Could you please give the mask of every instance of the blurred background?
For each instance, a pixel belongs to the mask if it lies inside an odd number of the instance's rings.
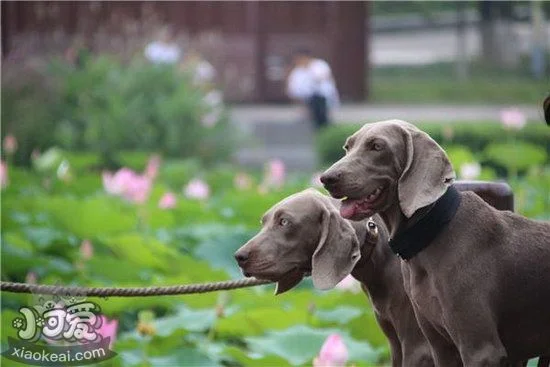
[[[274,2],[20,1],[2,1],[2,161],[0,173],[2,188],[2,280],[87,285],[150,286],[241,278],[232,253],[259,229],[258,220],[269,207],[291,193],[310,186],[319,187],[318,174],[341,156],[344,139],[364,123],[395,117],[419,125],[446,149],[460,179],[504,180],[514,188],[516,211],[531,218],[550,219],[550,128],[544,124],[542,102],[550,93],[550,1],[456,1]],[[110,323],[117,358],[106,363],[114,365],[310,365],[329,334],[342,335],[351,366],[387,366],[388,348],[367,300],[352,281],[331,292],[315,292],[307,280],[297,289],[275,298],[272,285],[232,292],[185,297],[97,300]],[[288,98],[287,79],[295,64],[295,51],[306,48],[329,66],[341,102],[330,109],[330,126],[316,129],[306,105]],[[10,325],[20,306],[29,302],[26,296],[2,295],[2,325]],[[17,330],[2,327],[2,344]]]

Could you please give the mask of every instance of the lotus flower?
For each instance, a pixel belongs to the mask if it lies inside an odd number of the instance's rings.
[[[192,179],[184,189],[184,193],[188,198],[192,199],[196,199],[203,200],[208,198],[210,193],[209,186],[203,181],[199,179]]]
[[[2,160],[0,163],[0,185],[2,189],[8,186],[8,166],[6,162]]]
[[[158,206],[159,208],[164,209],[170,209],[175,207],[177,202],[176,196],[173,192],[168,192],[163,195],[159,201]]]
[[[107,172],[103,172],[102,176],[104,188],[108,194],[121,196],[132,202],[139,203],[145,202],[149,196],[152,182],[148,177],[139,175],[127,168],[122,168],[114,174]]]
[[[132,180],[135,174],[133,171],[127,168],[122,168],[114,174],[107,172],[102,172],[102,178],[105,191],[109,194],[114,195],[121,195],[126,188],[128,182]]]
[[[3,143],[3,147],[6,154],[10,155],[16,152],[18,145],[17,139],[13,135],[9,134],[5,136]]]
[[[360,292],[361,291],[361,287],[359,282],[354,278],[350,275],[348,275],[334,287],[337,289],[343,290],[345,291],[349,291],[356,294]]]
[[[150,157],[150,158],[145,169],[144,176],[150,179],[150,180],[154,180],[157,177],[161,161],[161,160],[160,156],[156,155],[154,155]]]
[[[96,329],[96,332],[103,338],[110,338],[110,349],[116,339],[118,326],[118,322],[116,319],[110,320],[102,314],[100,317],[101,321],[101,325],[99,329]]]
[[[129,201],[140,204],[145,202],[148,198],[150,193],[151,187],[151,180],[144,176],[136,175],[133,179],[128,182],[125,192],[123,193],[123,197]]]
[[[93,246],[90,240],[86,239],[82,241],[80,248],[80,254],[82,259],[84,260],[88,260],[92,258],[94,250],[93,251]]]
[[[513,108],[503,109],[500,113],[500,120],[506,129],[507,128],[519,130],[523,128],[526,123],[526,117],[521,110],[515,107],[511,107]]]
[[[235,175],[234,180],[234,186],[239,190],[246,190],[251,188],[252,184],[252,180],[250,176],[244,173],[239,173]]]
[[[284,183],[286,174],[286,170],[285,165],[283,161],[279,159],[273,159],[268,163],[267,170],[266,174],[264,178],[264,183],[269,187],[273,187],[277,188],[281,187]]]
[[[460,170],[460,175],[462,179],[469,180],[473,180],[477,178],[478,178],[481,173],[481,167],[479,163],[475,162],[470,162],[472,163],[465,163],[461,165]]]
[[[318,356],[314,359],[313,364],[314,367],[344,367],[348,358],[348,352],[347,348],[343,342],[342,338],[337,334],[331,334],[325,341],[322,347]]]

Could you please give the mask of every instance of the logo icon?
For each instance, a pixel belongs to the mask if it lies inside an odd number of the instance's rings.
[[[3,352],[2,356],[25,364],[46,366],[63,364],[69,366],[77,366],[96,363],[113,357],[117,354],[110,349],[110,337],[104,337],[101,333],[101,326],[105,319],[101,314],[101,309],[99,305],[86,299],[85,295],[79,294],[55,294],[50,296],[34,295],[34,306],[22,306],[19,310],[20,316],[15,318],[12,322],[12,326],[17,330],[18,339],[8,338],[9,349]]]

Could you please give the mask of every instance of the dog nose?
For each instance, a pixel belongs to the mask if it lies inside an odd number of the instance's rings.
[[[341,174],[339,173],[333,172],[329,172],[322,175],[321,174],[320,181],[325,185],[332,185],[337,184],[341,177]]]
[[[247,261],[248,257],[248,252],[243,251],[239,251],[235,253],[235,258],[236,260],[239,264],[240,265]]]

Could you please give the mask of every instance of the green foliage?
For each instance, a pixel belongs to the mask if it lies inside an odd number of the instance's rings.
[[[388,66],[373,68],[370,74],[370,100],[379,103],[466,103],[477,104],[481,103],[496,104],[516,104],[520,103],[540,105],[548,92],[548,78],[536,81],[530,76],[530,63],[526,60],[518,70],[511,71],[497,68],[493,65],[487,65],[480,62],[473,62],[469,64],[469,77],[465,80],[456,80],[455,63],[442,63],[414,66]],[[393,2],[388,2],[386,6],[393,6]],[[421,2],[427,4],[432,2]]]
[[[3,67],[1,102],[2,139],[8,134],[12,134],[18,138],[18,149],[15,154],[14,161],[19,164],[24,163],[28,164],[32,153],[34,149],[44,150],[54,144],[56,140],[54,134],[57,118],[53,106],[58,102],[55,94],[49,92],[50,87],[48,79],[43,71],[24,64],[21,68],[14,69]]]
[[[229,160],[237,138],[229,124],[223,105],[214,105],[207,100],[205,92],[193,85],[188,75],[179,71],[176,67],[152,65],[138,60],[125,64],[113,58],[104,55],[89,58],[77,68],[60,61],[54,61],[43,71],[36,74],[35,78],[46,79],[48,83],[36,84],[34,79],[21,82],[23,86],[18,87],[7,83],[3,87],[2,106],[2,120],[8,122],[6,131],[13,133],[22,145],[17,157],[22,162],[28,162],[32,149],[43,149],[55,145],[72,150],[91,151],[101,153],[101,163],[110,166],[125,165],[119,154],[121,150],[156,151],[166,156],[179,157],[196,157],[205,164]],[[210,125],[202,123],[207,115],[211,118]]]
[[[508,171],[516,172],[519,170],[525,170],[532,166],[542,165],[546,162],[547,158],[545,150],[539,146],[523,142],[518,142],[514,143],[494,143],[487,146],[484,152],[488,160],[490,160],[508,169]]]

